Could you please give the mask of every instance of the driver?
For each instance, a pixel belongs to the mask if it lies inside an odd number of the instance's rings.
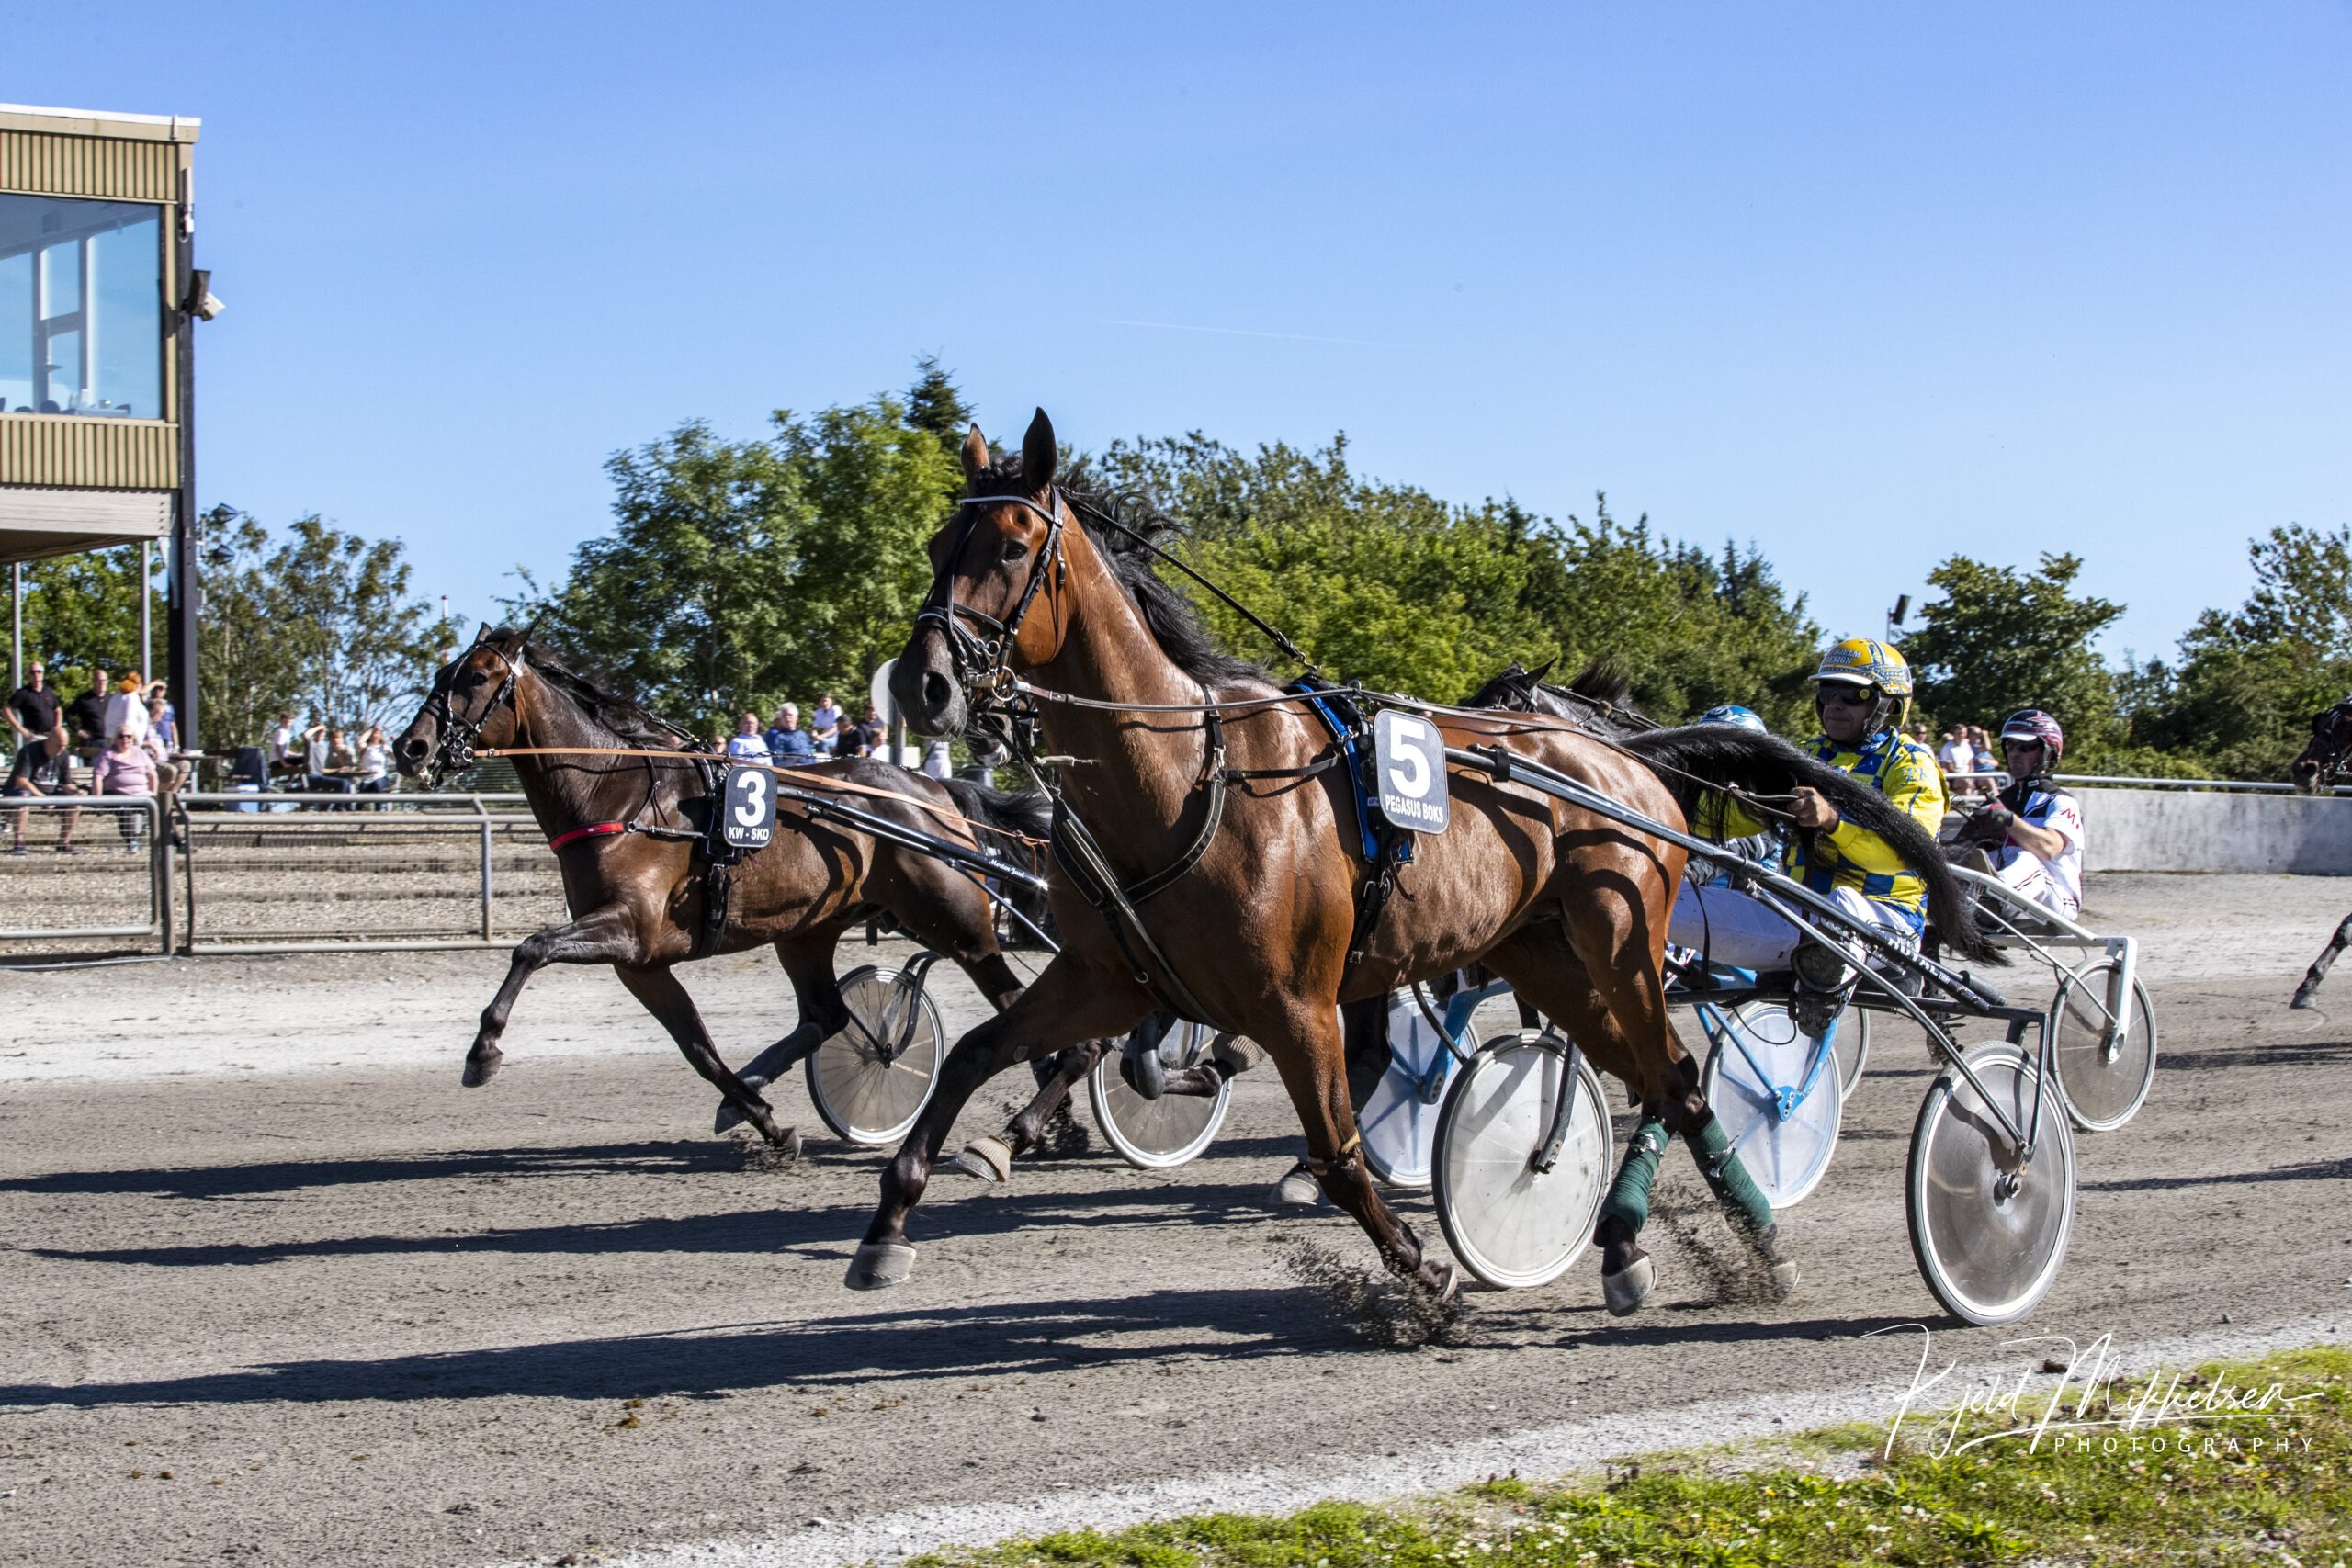
[[[1931,751],[1901,731],[1913,687],[1908,664],[1895,649],[1874,639],[1849,638],[1828,649],[1813,678],[1820,734],[1806,747],[1815,758],[1871,785],[1933,835],[1940,829],[1946,807],[1941,773]],[[1783,854],[1784,873],[1908,945],[1916,944],[1925,925],[1926,886],[1878,833],[1843,821],[1826,798],[1808,786],[1795,790],[1790,818],[1806,832],[1792,839]],[[1678,945],[1702,950],[1712,963],[1762,972],[1788,970],[1802,939],[1797,930],[1773,910],[1732,886],[1687,887],[1678,901],[1668,938]],[[1702,801],[1695,833],[1726,842],[1769,830],[1728,797]]]
[[[2071,921],[2081,907],[2085,829],[2079,804],[2072,795],[2058,788],[2052,778],[2064,748],[2063,729],[2052,715],[2030,707],[2010,715],[1999,731],[2005,763],[2012,782],[1991,802],[1972,815],[1960,831],[1960,840],[1976,847],[1964,863],[1989,872],[2021,897]]]

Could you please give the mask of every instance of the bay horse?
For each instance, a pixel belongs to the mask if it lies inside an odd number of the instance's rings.
[[[708,825],[711,756],[683,731],[574,671],[525,632],[483,626],[470,648],[437,673],[425,703],[392,748],[404,775],[432,777],[481,748],[562,752],[512,759],[536,820],[557,852],[571,921],[527,936],[514,951],[508,975],[482,1015],[462,1074],[467,1088],[486,1084],[503,1060],[498,1043],[526,981],[547,964],[608,964],[723,1099],[716,1129],[746,1120],[773,1145],[797,1147],[760,1092],[850,1021],[834,973],[835,946],[846,931],[887,914],[917,942],[956,963],[993,1007],[1003,1008],[1023,987],[1000,950],[989,897],[972,877],[934,857],[837,823],[801,819],[781,800],[775,840],[733,866],[720,930],[706,931],[707,881],[696,851]],[[881,793],[849,796],[856,807],[906,827],[978,848],[969,821],[1033,840],[1044,832],[1042,804],[955,780],[944,784],[877,759],[844,759],[794,771],[792,776]],[[743,951],[773,945],[797,996],[797,1024],[739,1073],[729,1070],[673,967],[691,958]],[[1038,1143],[1050,1103],[1016,1117],[1016,1147]]]
[[[956,1042],[931,1101],[881,1178],[880,1203],[846,1276],[851,1288],[879,1289],[909,1279],[916,1256],[904,1229],[960,1107],[994,1073],[1171,1010],[1257,1042],[1278,1066],[1326,1193],[1362,1224],[1388,1269],[1433,1295],[1451,1292],[1456,1278],[1380,1200],[1359,1155],[1338,1009],[1476,962],[1495,971],[1635,1093],[1651,1122],[1681,1133],[1779,1280],[1794,1284],[1762,1201],[1699,1090],[1699,1069],[1668,1020],[1661,953],[1683,852],[1487,773],[1453,773],[1451,826],[1422,836],[1372,929],[1359,933],[1355,806],[1327,729],[1261,670],[1216,650],[1185,598],[1156,575],[1148,541],[1098,502],[1058,487],[1055,433],[1040,409],[1017,457],[997,464],[976,426],[961,448],[967,495],[929,543],[934,586],[892,671],[892,694],[921,733],[956,734],[980,703],[1031,703],[1057,782],[1050,897],[1066,945],[1020,998]],[[1974,954],[1983,941],[1953,921],[1960,895],[1929,839],[1871,788],[1768,736],[1720,727],[1663,731],[1611,744],[1538,716],[1452,711],[1436,725],[1452,746],[1510,739],[1517,750],[1675,829],[1687,818],[1666,775],[1764,794],[1813,785],[1845,817],[1882,833],[1923,875],[1947,941]],[[1604,1236],[1604,1279],[1646,1262],[1632,1240],[1638,1223]]]
[[[2314,716],[2312,738],[2290,765],[2289,775],[2299,793],[2313,795],[2324,794],[2335,784],[2352,759],[2352,696]],[[2352,941],[2352,914],[2347,914],[2310,967],[2289,1005],[2294,1009],[2308,1009],[2336,958]]]

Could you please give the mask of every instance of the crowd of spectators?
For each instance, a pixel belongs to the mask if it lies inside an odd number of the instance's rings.
[[[0,795],[18,799],[49,796],[156,797],[178,789],[187,772],[178,758],[176,716],[164,682],[147,682],[135,671],[110,681],[107,670],[93,668],[87,688],[66,702],[49,687],[45,663],[36,660],[1,710],[13,756]],[[82,814],[78,807],[58,812],[57,853],[83,853],[74,838]],[[142,812],[114,812],[124,850],[141,847],[147,819]],[[26,854],[28,807],[20,807],[10,814],[10,854]]]
[[[872,703],[865,704],[862,716],[853,722],[830,693],[823,693],[805,716],[798,705],[786,701],[764,726],[756,712],[747,710],[737,716],[733,734],[713,737],[712,748],[733,759],[786,767],[802,766],[836,757],[888,757],[888,726]],[[947,777],[947,747],[937,742],[925,756],[924,770],[940,777]]]

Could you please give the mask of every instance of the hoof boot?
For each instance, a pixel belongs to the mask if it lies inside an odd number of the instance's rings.
[[[1012,1172],[1012,1150],[1001,1139],[990,1134],[978,1139],[942,1165],[942,1169],[970,1177],[992,1185],[1001,1185],[1009,1182]]]
[[[916,1256],[916,1248],[910,1244],[900,1242],[861,1244],[849,1268],[844,1282],[849,1289],[865,1291],[880,1290],[902,1284],[910,1278]]]
[[[1656,1273],[1654,1261],[1647,1254],[1637,1258],[1620,1272],[1612,1274],[1604,1271],[1601,1277],[1606,1309],[1611,1316],[1629,1316],[1644,1304],[1655,1288]]]

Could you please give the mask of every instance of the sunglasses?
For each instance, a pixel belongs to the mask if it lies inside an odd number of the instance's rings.
[[[1874,688],[1824,684],[1816,689],[1816,705],[1826,705],[1836,704],[1849,706],[1870,706],[1880,699]]]

